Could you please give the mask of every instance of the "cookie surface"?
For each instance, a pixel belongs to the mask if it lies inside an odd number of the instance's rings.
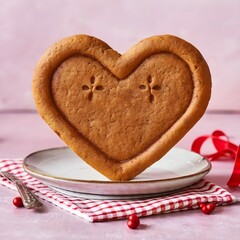
[[[60,136],[71,149],[90,165],[110,179],[122,181],[132,179],[160,158],[179,141],[200,118],[204,113],[210,98],[211,86],[211,78],[207,64],[197,49],[183,40],[173,36],[168,35],[151,37],[140,42],[122,56],[102,41],[92,37],[83,35],[77,35],[61,40],[47,50],[38,63],[36,67],[33,79],[33,93],[36,105],[39,113],[50,127]]]

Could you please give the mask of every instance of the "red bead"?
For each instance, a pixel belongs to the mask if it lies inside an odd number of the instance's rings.
[[[139,225],[138,223],[132,220],[128,220],[127,223],[128,227],[132,229],[136,229]]]
[[[198,204],[199,208],[203,208],[206,204],[202,202],[198,202]]]
[[[21,208],[19,207],[23,207],[23,203],[21,197],[16,197],[13,199],[13,203],[15,206]]]
[[[205,214],[209,214],[215,209],[216,205],[214,203],[210,203],[206,205],[201,208],[201,211]]]
[[[140,221],[136,214],[132,214],[128,219],[127,224],[129,228],[134,229],[135,229],[139,226],[140,222]]]
[[[131,217],[130,215],[128,219],[133,221],[138,222],[139,225],[140,221],[136,214],[132,214]]]

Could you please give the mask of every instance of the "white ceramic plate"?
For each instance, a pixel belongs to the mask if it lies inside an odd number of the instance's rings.
[[[58,190],[65,194],[69,194],[75,196],[87,198],[104,199],[124,199],[145,197],[150,196],[154,196],[168,192],[177,190],[190,185],[202,179],[211,169],[211,163],[200,155],[180,148],[173,148],[160,160],[147,169],[133,180],[124,182],[118,182],[109,180],[88,165],[76,155],[67,147],[48,149],[32,153],[25,158],[23,164],[24,169],[31,175],[38,179],[45,184]]]

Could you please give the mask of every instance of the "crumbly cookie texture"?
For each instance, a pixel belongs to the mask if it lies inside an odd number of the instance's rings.
[[[33,78],[33,96],[39,113],[46,122],[73,151],[84,161],[111,180],[118,181],[126,181],[132,179],[161,158],[180,140],[201,117],[204,113],[209,101],[211,92],[211,76],[206,62],[198,50],[189,43],[175,36],[167,35],[150,37],[141,41],[124,54],[121,55],[99,39],[84,35],[76,35],[59,41],[49,48],[41,58],[36,66]]]

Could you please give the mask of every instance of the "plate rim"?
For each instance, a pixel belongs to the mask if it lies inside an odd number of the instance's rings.
[[[157,179],[153,180],[149,179],[150,180],[122,181],[102,180],[91,180],[71,179],[62,177],[58,177],[46,174],[41,172],[35,171],[29,168],[26,162],[27,162],[28,158],[32,156],[41,152],[42,152],[61,149],[69,149],[72,151],[69,147],[65,146],[61,147],[58,147],[43,149],[33,152],[26,156],[23,160],[22,165],[25,171],[31,175],[40,177],[41,178],[45,177],[46,178],[54,180],[78,183],[84,183],[105,184],[142,184],[155,182],[174,181],[182,179],[189,178],[199,175],[203,174],[205,175],[209,172],[211,171],[212,167],[210,160],[197,153],[193,152],[194,153],[202,157],[201,161],[205,161],[207,162],[207,166],[202,170],[196,173],[186,175],[178,177],[167,178],[163,179]],[[192,151],[177,147],[172,147],[176,149],[181,149],[190,152],[192,152]]]
[[[90,199],[99,200],[99,199],[104,200],[137,200],[142,199],[153,198],[162,196],[171,195],[181,191],[182,190],[186,188],[186,186],[179,188],[175,189],[177,190],[172,190],[168,191],[147,193],[123,194],[103,194],[88,192],[79,192],[72,190],[64,189],[59,187],[53,186],[48,186],[52,189],[66,195],[76,197],[81,197],[86,199]],[[81,196],[76,196],[78,195],[83,195]],[[91,198],[86,198],[89,197]],[[102,198],[97,198],[100,197]]]

